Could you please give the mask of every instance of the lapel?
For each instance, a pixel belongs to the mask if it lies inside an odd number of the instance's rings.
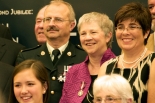
[[[47,69],[52,70],[53,68],[53,66],[51,58],[49,53],[47,49],[46,43],[42,45],[37,52],[36,56],[38,56],[36,58],[42,62]]]
[[[50,72],[54,72],[53,71],[57,70],[57,74],[58,80],[60,78],[59,82],[60,80],[61,82],[61,77],[64,77],[68,71],[68,68],[71,68],[68,66],[71,66],[76,63],[73,61],[77,58],[74,57],[76,56],[75,52],[76,50],[74,49],[76,49],[73,44],[69,42],[69,43],[65,50],[61,56],[58,60],[56,64],[53,66],[53,70]]]
[[[71,100],[74,100],[71,102],[75,102],[76,103],[76,101],[82,102],[82,101],[85,97],[86,96],[91,83],[91,79],[90,74],[88,68],[88,63],[87,65],[88,60],[88,56],[85,61],[77,65],[74,65],[71,69],[73,70],[68,74],[67,78],[69,78],[67,82],[66,80],[66,84],[72,84],[70,85],[69,85],[65,88],[68,88],[65,90],[71,90],[71,92],[69,93]],[[84,84],[83,90],[82,88],[83,94],[80,96],[78,96],[78,92],[82,89],[80,89],[82,85],[82,81]],[[73,80],[74,82],[76,77],[76,81],[77,82],[73,83]],[[70,94],[74,94],[75,93],[77,94],[73,96],[74,95],[70,95]],[[71,89],[74,88],[74,90]]]
[[[5,42],[1,42],[1,39],[0,42],[0,61],[7,50],[3,47],[7,44]]]

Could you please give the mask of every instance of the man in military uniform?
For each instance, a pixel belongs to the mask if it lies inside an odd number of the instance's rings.
[[[84,61],[85,57],[86,57],[86,53],[78,46],[73,45],[69,40],[70,36],[70,32],[72,31],[76,24],[74,11],[71,5],[68,3],[64,1],[58,0],[53,0],[55,1],[51,1],[51,2],[47,8],[46,8],[44,16],[44,22],[43,26],[45,35],[47,39],[46,43],[40,46],[20,52],[18,57],[17,59],[17,63],[19,63],[27,59],[36,59],[41,61],[47,69],[50,81],[50,91],[49,102],[47,103],[58,103],[62,94],[63,83],[65,80],[65,76],[69,68],[73,65],[81,62]],[[56,54],[52,51],[58,51]],[[59,59],[56,61],[57,57]],[[57,55],[57,56],[54,55],[58,54]]]

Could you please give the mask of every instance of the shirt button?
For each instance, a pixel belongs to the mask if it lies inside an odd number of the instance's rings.
[[[56,76],[55,78],[53,75],[52,80],[56,80]]]
[[[51,91],[51,94],[54,94],[54,91]]]

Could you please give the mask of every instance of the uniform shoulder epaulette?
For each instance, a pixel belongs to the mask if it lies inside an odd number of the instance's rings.
[[[37,45],[37,46],[30,48],[28,48],[20,51],[23,52],[33,50],[40,47],[42,45]]]
[[[77,48],[83,50],[82,46],[80,45],[76,45]]]

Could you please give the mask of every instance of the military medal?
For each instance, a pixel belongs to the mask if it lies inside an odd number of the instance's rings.
[[[61,74],[58,78],[59,82],[63,82],[64,80],[64,78]]]
[[[63,79],[65,83],[66,78],[66,75],[69,70],[72,66],[64,66],[64,74],[63,72],[64,79]]]
[[[81,87],[78,93],[78,96],[82,96],[83,94],[84,85],[84,81],[82,81]]]
[[[65,66],[63,67],[64,69],[63,73],[60,74],[58,78],[59,82],[65,82],[66,78],[66,75],[68,71],[72,66]]]

